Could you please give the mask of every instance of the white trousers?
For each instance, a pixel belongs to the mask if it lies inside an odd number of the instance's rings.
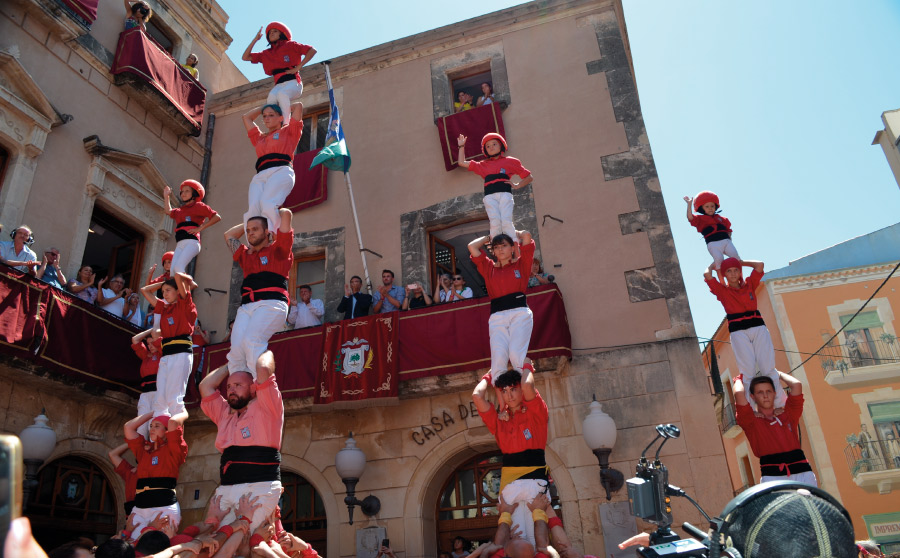
[[[785,480],[807,484],[816,487],[818,487],[817,479],[812,471],[807,471],[799,473],[792,474],[789,476],[786,475],[782,476],[761,476],[760,483],[772,481],[785,481]]]
[[[187,267],[190,263],[201,251],[201,246],[199,241],[192,239],[185,239],[177,242],[174,252],[171,267],[170,269],[173,277],[175,273],[184,273]]]
[[[775,403],[776,408],[785,407],[787,396],[781,384],[778,372],[775,367],[775,358],[774,349],[769,331],[765,325],[761,325],[730,333],[730,339],[739,370],[743,377],[743,383],[748,400],[753,410],[757,410],[756,404],[750,396],[749,386],[753,378],[759,375],[766,376],[772,379],[776,392]]]
[[[169,355],[161,357],[157,377],[157,388],[152,406],[153,417],[162,415],[173,416],[185,410],[183,401],[188,379],[192,369],[193,352]]]
[[[270,91],[267,97],[266,104],[276,104],[282,109],[282,115],[287,119],[291,113],[291,102],[300,98],[303,90],[303,83],[293,78],[293,80],[280,83],[275,85]]]
[[[250,373],[255,381],[257,372],[256,367],[258,358],[267,350],[268,342],[272,335],[283,329],[288,314],[288,305],[285,301],[271,300],[262,300],[247,304],[241,305],[236,315],[232,330],[231,341],[231,347],[227,355],[229,374],[240,371],[246,371]]]
[[[499,234],[507,234],[515,242],[517,237],[515,228],[513,224],[513,217],[514,201],[512,193],[501,192],[484,196],[483,201],[489,221],[490,227],[490,236],[492,239]]]
[[[527,353],[533,326],[533,313],[528,307],[505,310],[492,314],[489,319],[489,333],[491,353],[491,374],[492,384],[501,375],[507,371],[507,363],[511,363],[514,369],[521,372]]]
[[[146,527],[161,513],[165,516],[169,517],[171,523],[173,523],[177,528],[181,520],[181,511],[178,502],[169,506],[164,506],[149,508],[140,508],[136,507],[132,510],[135,516],[133,535],[135,539],[139,538],[141,531]]]
[[[283,490],[282,485],[280,481],[245,483],[233,485],[220,485],[215,491],[214,496],[221,496],[220,508],[227,511],[220,525],[226,525],[234,521],[237,517],[237,508],[242,495],[249,494],[253,497],[258,497],[257,503],[262,504],[253,514],[251,518],[250,532],[252,533],[258,526],[262,524],[277,506]]]
[[[534,546],[535,542],[534,533],[534,522],[532,518],[532,512],[526,505],[532,502],[536,496],[547,491],[547,481],[536,479],[518,479],[508,484],[502,491],[503,500],[508,504],[515,504],[515,509],[511,515],[513,525],[517,524],[524,534],[524,538]]]
[[[724,259],[731,257],[738,259],[740,258],[736,249],[731,239],[724,239],[708,243],[707,248],[714,261],[716,270],[719,270]]]
[[[251,181],[248,192],[248,210],[244,215],[245,230],[248,219],[262,215],[267,219],[269,231],[277,231],[280,225],[280,219],[279,208],[293,189],[295,181],[294,169],[288,165],[266,169],[256,174]]]
[[[151,411],[154,398],[155,398],[156,392],[146,392],[140,394],[137,406],[137,416],[141,416]],[[144,436],[145,439],[149,439],[149,427],[150,421],[148,421],[138,427],[138,433]]]

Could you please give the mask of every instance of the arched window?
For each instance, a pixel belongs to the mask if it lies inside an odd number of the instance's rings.
[[[438,547],[440,551],[451,551],[451,541],[457,536],[461,536],[472,543],[472,548],[465,549],[470,551],[482,542],[487,542],[492,539],[497,527],[497,504],[499,492],[502,461],[501,452],[491,452],[476,457],[466,462],[450,475],[441,491],[437,507],[437,531]],[[550,479],[549,490],[552,504],[558,516],[562,517],[555,483]]]
[[[99,544],[116,533],[117,509],[113,488],[101,469],[88,460],[80,457],[69,456],[55,460],[43,468],[39,475],[38,486],[31,494],[25,513],[31,521],[33,533],[43,548],[51,549],[81,536],[89,537]]]
[[[325,557],[327,548],[327,521],[323,501],[313,486],[304,478],[296,474],[282,470],[281,481],[284,488],[280,503],[281,511],[281,519],[284,529],[296,535],[313,546],[320,556]]]

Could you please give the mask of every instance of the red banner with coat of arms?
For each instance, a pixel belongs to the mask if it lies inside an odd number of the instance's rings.
[[[392,404],[397,403],[399,382],[398,371],[399,356],[398,343],[399,313],[393,312],[324,325],[324,333],[322,358],[316,384],[314,404],[340,408]]]

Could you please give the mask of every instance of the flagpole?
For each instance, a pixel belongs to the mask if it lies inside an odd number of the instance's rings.
[[[344,171],[344,179],[348,190],[351,208],[359,246],[359,250],[362,260],[365,278],[365,282],[368,293],[372,295],[372,285],[367,265],[366,255],[357,214],[349,171]],[[330,75],[329,65],[330,61],[321,62],[325,69],[325,74],[327,86],[329,90],[333,90]]]

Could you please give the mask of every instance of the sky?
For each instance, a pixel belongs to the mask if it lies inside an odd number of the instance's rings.
[[[896,46],[900,24],[900,1],[870,0],[849,3],[832,0],[755,0],[751,2],[725,2],[718,0],[623,0],[641,105],[698,336],[711,337],[725,313],[702,281],[702,271],[712,261],[699,234],[686,222],[684,196],[711,189],[720,196],[722,214],[732,220],[734,243],[743,259],[765,261],[767,271],[783,267],[792,260],[900,221],[900,191],[880,147],[870,145],[877,131],[882,129],[881,112],[900,108],[900,74],[897,70]],[[519,4],[514,1],[488,0],[459,4],[399,1],[389,4],[367,0],[342,1],[336,16],[335,3],[305,2],[297,17],[282,15],[298,41],[315,46],[317,62]],[[240,56],[261,25],[268,23],[259,13],[278,13],[294,3],[269,1],[218,0],[231,18],[226,29],[235,40],[227,53],[250,80],[264,79],[262,68],[240,61]],[[800,347],[810,353],[819,347]]]

